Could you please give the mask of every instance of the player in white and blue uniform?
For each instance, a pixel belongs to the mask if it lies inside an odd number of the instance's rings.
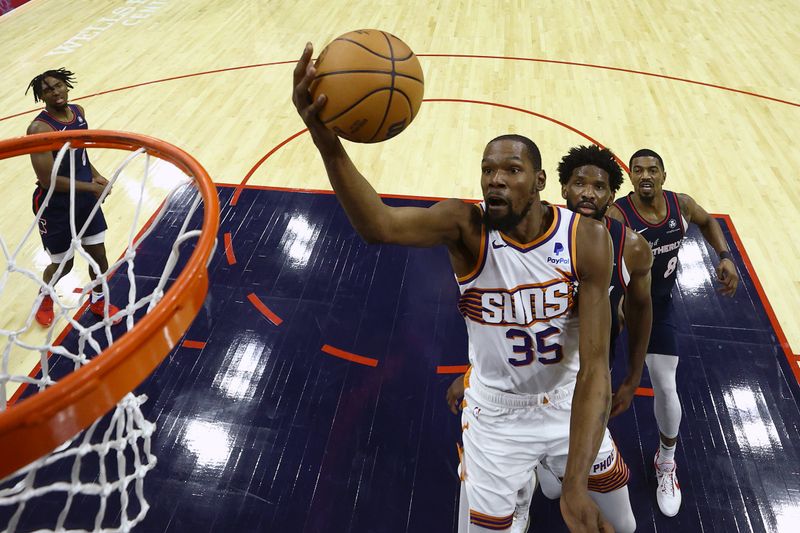
[[[596,531],[610,526],[588,492],[589,474],[604,469],[611,476],[620,475],[616,452],[597,460],[605,435],[611,395],[607,358],[610,322],[608,291],[611,274],[611,242],[605,227],[596,221],[544,205],[538,196],[546,180],[537,146],[524,136],[500,136],[487,144],[481,163],[481,183],[484,199],[484,210],[459,200],[445,200],[425,208],[387,206],[353,164],[336,135],[319,120],[318,114],[327,101],[323,94],[312,100],[309,89],[316,72],[310,60],[314,48],[308,43],[295,69],[293,101],[323,160],[331,185],[354,228],[366,241],[428,247],[444,244],[462,289],[461,309],[468,323],[472,371],[463,418],[464,451],[462,466],[461,532],[508,531],[512,524],[517,492],[529,482],[536,463],[549,456],[560,459],[564,477],[561,512],[569,528]],[[581,298],[574,300],[574,283],[580,281]],[[533,424],[520,418],[538,417],[541,424]]]
[[[646,360],[654,391],[654,411],[660,434],[660,445],[654,461],[658,481],[657,500],[663,515],[674,516],[678,512],[681,502],[680,488],[677,480],[674,456],[681,416],[681,409],[676,386],[676,373],[679,360],[673,316],[672,291],[676,282],[679,250],[690,221],[698,226],[706,240],[718,254],[720,259],[716,272],[722,294],[732,297],[738,284],[738,275],[722,231],[717,221],[712,217],[688,195],[662,190],[666,174],[661,156],[648,148],[634,152],[630,160],[630,175],[634,191],[625,197],[618,199],[609,212],[610,216],[625,223],[649,242],[653,256],[651,291],[653,308],[653,324]]]

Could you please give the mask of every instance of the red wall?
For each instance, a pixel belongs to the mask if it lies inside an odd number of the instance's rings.
[[[30,0],[0,0],[0,15],[4,14],[15,8],[20,6],[28,2]]]

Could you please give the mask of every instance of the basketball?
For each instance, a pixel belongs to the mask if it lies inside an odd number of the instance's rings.
[[[339,136],[354,142],[365,143],[380,142],[395,136],[407,128],[418,112],[423,97],[424,81],[421,66],[413,51],[400,39],[384,31],[369,29],[349,32],[336,38],[323,49],[315,63],[316,77],[310,88],[311,95],[315,100],[320,93],[327,95],[327,102],[318,115],[325,125]]]

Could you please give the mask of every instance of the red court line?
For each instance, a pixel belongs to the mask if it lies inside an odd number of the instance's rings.
[[[278,326],[284,321],[279,317],[266,306],[254,293],[250,293],[247,297],[250,302],[271,322],[275,325]]]
[[[207,343],[205,342],[200,341],[184,340],[182,344],[182,347],[193,349],[204,349]]]
[[[304,194],[321,194],[332,195],[335,193],[331,190],[307,189],[300,188],[262,185],[254,185],[248,184],[242,188],[261,190],[270,190],[286,192],[290,192]],[[385,198],[408,199],[428,201],[441,201],[447,199],[443,197],[422,196],[398,194],[379,193],[380,197]],[[242,184],[228,183],[221,183],[214,183],[218,187],[227,187],[236,189],[243,186]],[[483,200],[462,199],[471,203],[477,203]]]
[[[441,365],[437,366],[436,373],[439,374],[462,374],[466,373],[469,368],[469,365]]]
[[[423,102],[440,102],[463,103],[469,103],[489,106],[507,109],[520,112],[541,118],[561,126],[577,134],[603,149],[604,145],[587,134],[576,128],[554,118],[539,113],[515,106],[493,102],[478,100],[465,99],[443,98],[436,98],[434,99],[424,99]]]
[[[441,57],[487,59],[496,59],[510,61],[520,61],[583,67],[642,75],[697,85],[741,94],[793,106],[800,107],[800,103],[780,99],[757,93],[679,77],[662,74],[610,66],[569,61],[519,57],[469,54],[441,54],[430,53],[426,54],[417,54],[418,57]],[[72,99],[71,102],[139,87],[186,78],[231,71],[295,63],[297,60],[289,60],[224,68],[187,74],[143,82],[99,92]],[[0,117],[0,121],[6,120],[41,110],[41,108],[36,108],[3,117]]]
[[[610,66],[569,61],[507,56],[481,55],[469,54],[417,54],[418,57],[438,57],[461,58],[494,59],[513,61],[520,61],[583,67],[614,71],[653,77],[697,85],[732,92],[798,107],[800,107],[800,103],[780,99],[761,94],[709,83],[669,75]]]
[[[224,242],[225,252],[228,264],[233,265],[237,263],[236,258],[234,254],[232,243],[231,232],[226,232],[223,237],[224,237]]]
[[[239,197],[243,189],[251,177],[260,166],[265,161],[273,154],[285,145],[307,131],[307,129],[303,129],[292,135],[277,145],[258,161],[250,170],[236,189],[231,200],[230,205],[235,206],[238,202]]]
[[[725,220],[748,273],[764,308],[781,347],[798,384],[800,384],[800,368],[797,357],[793,352],[783,331],[758,277],[752,263],[729,215],[717,215],[721,218]]]
[[[321,348],[324,353],[366,366],[375,367],[378,365],[378,360],[373,358],[362,356],[336,348],[325,343]]]
[[[563,127],[575,133],[603,149],[604,145],[579,129],[551,117],[525,109],[500,103],[477,100],[446,98],[448,99],[424,99],[423,102],[467,103],[497,107],[520,112],[544,119]],[[291,189],[278,187],[260,186],[249,186],[247,183],[256,170],[270,157],[281,148],[291,141],[307,131],[307,129],[303,129],[290,136],[274,147],[254,165],[239,184],[235,186],[235,190],[230,202],[230,206],[236,206],[243,189],[248,186],[265,190],[285,190],[297,191],[301,189]],[[380,197],[427,200],[431,199],[436,200],[440,199],[427,197],[403,195],[381,194]],[[623,161],[617,158],[623,168],[627,171],[627,167]],[[325,194],[333,194],[333,191],[313,191]]]
[[[225,68],[199,72],[152,80],[126,86],[115,88],[70,99],[71,102],[91,98],[97,96],[113,93],[139,87],[187,78],[232,71],[278,65],[291,64],[296,63],[297,59],[296,60],[282,61],[256,64]],[[0,117],[1,121],[41,110],[41,108],[37,108],[4,117]]]
[[[639,396],[652,397],[654,396],[654,392],[652,388],[648,388],[638,387],[637,388],[634,395]]]

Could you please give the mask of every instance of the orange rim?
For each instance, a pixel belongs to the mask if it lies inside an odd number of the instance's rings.
[[[215,186],[205,170],[195,158],[181,149],[164,141],[140,134],[106,130],[66,131],[31,135],[0,141],[0,160],[46,150],[58,150],[68,140],[75,148],[108,148],[134,151],[144,147],[150,155],[169,161],[194,179],[204,202],[202,230],[196,245],[185,267],[153,310],[140,319],[135,326],[87,364],[45,389],[0,412],[0,479],[45,455],[92,424],[144,380],[176,345],[202,306],[208,287],[207,261],[213,249],[219,224],[219,204]]]

